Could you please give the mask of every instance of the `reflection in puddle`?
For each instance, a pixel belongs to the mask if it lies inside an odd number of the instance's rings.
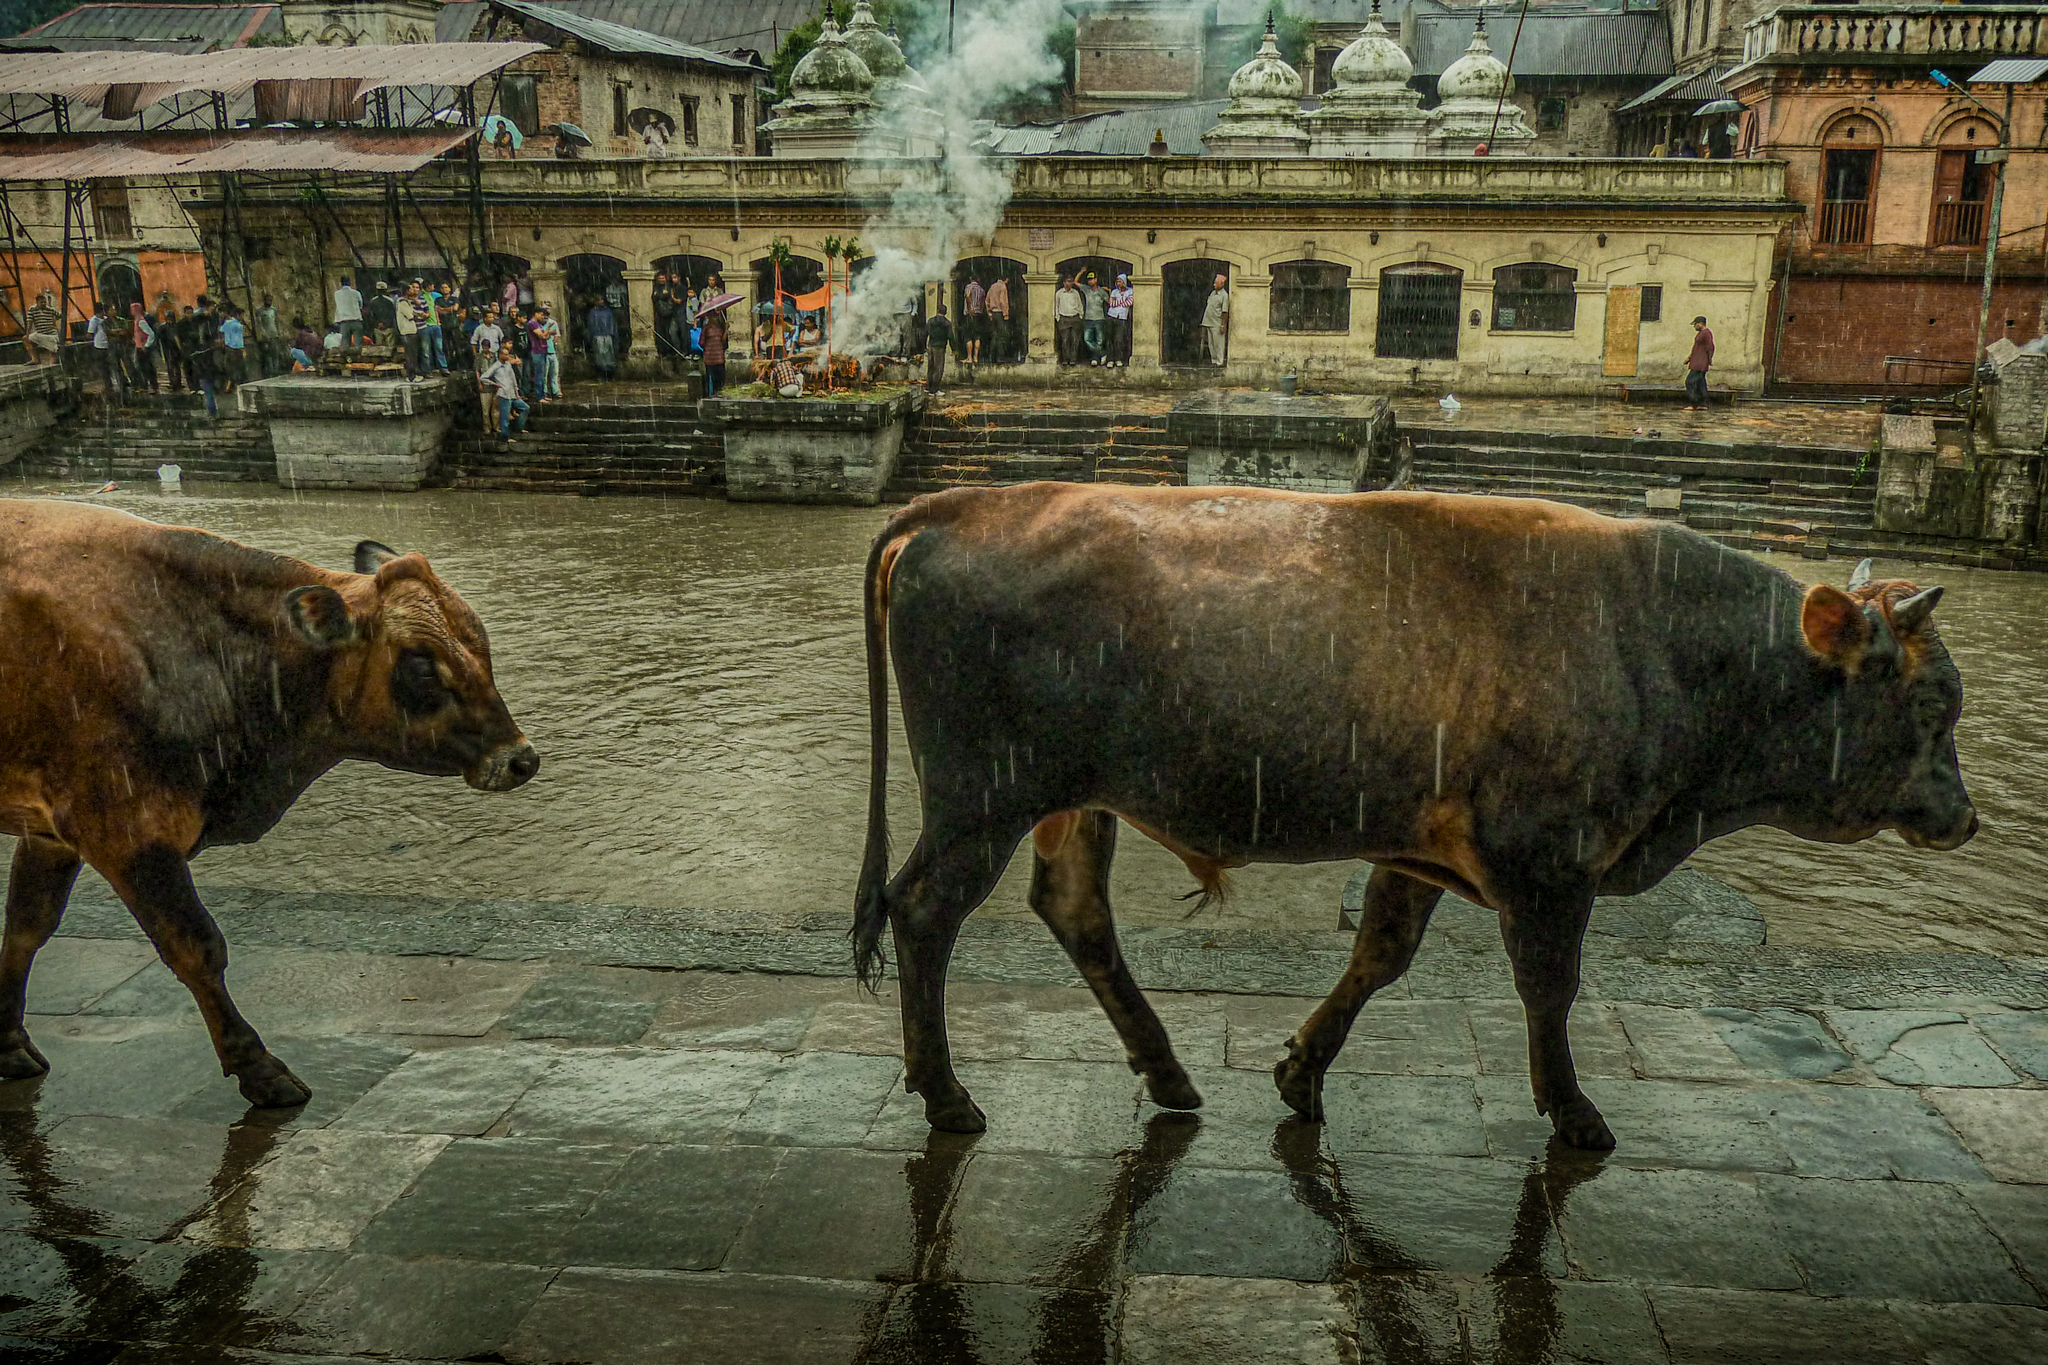
[[[274,1120],[260,1118],[234,1124],[223,1131],[221,1154],[202,1200],[153,1242],[115,1237],[116,1221],[92,1203],[92,1188],[66,1175],[61,1125],[53,1135],[39,1125],[34,1105],[0,1115],[0,1155],[11,1178],[12,1201],[27,1213],[25,1234],[44,1251],[26,1286],[37,1298],[0,1293],[0,1312],[12,1315],[11,1330],[115,1341],[146,1339],[195,1342],[269,1335],[283,1323],[267,1321],[251,1306],[264,1268],[260,1254],[242,1245],[193,1246],[176,1242],[177,1234],[240,1186],[279,1143],[283,1130]],[[220,1241],[248,1242],[248,1228],[229,1219],[217,1225]]]

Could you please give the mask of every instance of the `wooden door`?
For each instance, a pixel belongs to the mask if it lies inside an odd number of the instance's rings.
[[[1638,355],[1642,290],[1640,286],[1610,286],[1607,292],[1604,374],[1609,377],[1634,377],[1638,372]]]

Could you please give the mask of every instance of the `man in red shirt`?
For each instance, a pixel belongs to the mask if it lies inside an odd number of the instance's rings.
[[[1715,350],[1714,336],[1708,326],[1706,317],[1702,315],[1694,318],[1695,339],[1687,362],[1686,389],[1688,410],[1704,409],[1708,403],[1707,374],[1713,361]]]

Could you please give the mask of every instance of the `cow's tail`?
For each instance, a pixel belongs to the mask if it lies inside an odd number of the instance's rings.
[[[866,846],[857,888],[851,936],[858,980],[871,992],[879,987],[887,964],[880,941],[888,919],[886,892],[890,863],[887,798],[889,732],[888,699],[889,662],[887,644],[888,578],[903,540],[893,522],[875,539],[867,561],[863,602],[870,725],[870,784]]]

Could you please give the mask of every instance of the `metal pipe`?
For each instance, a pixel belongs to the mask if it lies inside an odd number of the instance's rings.
[[[1974,455],[1982,382],[1982,367],[1985,361],[1985,340],[1992,304],[2008,150],[2013,89],[2009,83],[2006,87],[2006,113],[1999,121],[1999,141],[1995,166],[1995,179],[1988,223],[1979,316],[1972,366],[1972,379],[1966,427],[1969,449]]]

